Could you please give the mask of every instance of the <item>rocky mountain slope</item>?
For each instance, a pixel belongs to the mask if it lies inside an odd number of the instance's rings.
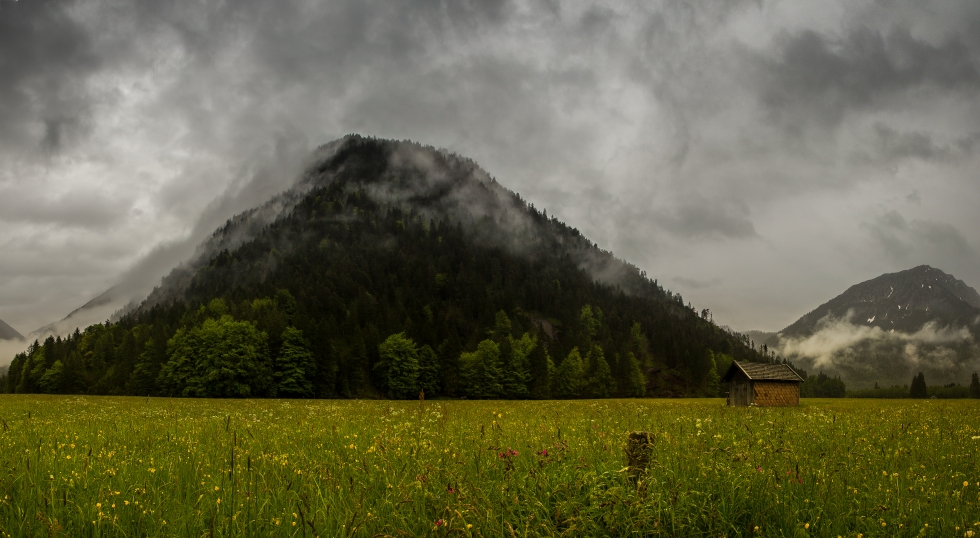
[[[822,370],[843,376],[849,387],[859,388],[878,385],[906,384],[916,372],[925,372],[929,384],[968,383],[972,372],[980,368],[980,294],[962,281],[936,268],[923,265],[908,270],[886,274],[851,287],[840,295],[821,305],[775,335],[767,338],[763,332],[754,336],[791,360],[813,370]]]
[[[853,324],[914,334],[929,322],[941,327],[974,327],[980,319],[980,294],[960,280],[938,269],[923,265],[904,271],[886,274],[851,287],[840,295],[811,311],[780,332],[782,338],[797,338],[814,334],[821,319],[829,318],[849,318]]]
[[[0,320],[0,340],[6,340],[23,341],[24,337],[19,333],[2,320]]]

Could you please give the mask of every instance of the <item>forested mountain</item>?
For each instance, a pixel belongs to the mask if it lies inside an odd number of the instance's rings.
[[[908,270],[883,275],[852,286],[843,293],[818,307],[764,342],[769,346],[777,349],[798,364],[840,375],[852,386],[865,387],[907,384],[919,372],[925,372],[931,384],[968,383],[972,372],[980,368],[980,294],[962,281],[938,269],[923,265]]]
[[[718,394],[718,377],[732,360],[755,361],[775,360],[775,355],[754,350],[746,337],[720,328],[643,273],[602,250],[578,232],[505,189],[470,160],[413,143],[369,139],[351,135],[317,150],[313,164],[297,186],[262,206],[231,219],[202,246],[196,259],[172,272],[139,308],[113,323],[95,325],[64,338],[47,338],[16,357],[0,386],[9,392],[214,396],[337,397],[378,396],[414,399],[423,388],[426,394],[476,398],[524,398]]]

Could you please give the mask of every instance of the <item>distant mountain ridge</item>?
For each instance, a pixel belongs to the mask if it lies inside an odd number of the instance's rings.
[[[938,269],[926,265],[922,265],[911,269],[894,273],[889,273],[853,286],[840,295],[818,307],[778,333],[783,338],[797,338],[813,334],[821,320],[827,318],[848,318],[855,324],[912,334],[930,322],[942,326],[976,326],[980,315],[980,294],[962,281]]]
[[[5,340],[24,341],[24,337],[20,333],[15,330],[2,320],[0,320],[0,340]]]
[[[908,384],[914,374],[924,372],[929,384],[968,383],[971,373],[980,368],[980,294],[961,280],[934,267],[922,265],[903,271],[885,274],[850,287],[846,291],[808,313],[778,333],[748,332],[758,347],[764,344],[794,362],[812,370],[824,370],[828,373],[842,376],[850,388]]]

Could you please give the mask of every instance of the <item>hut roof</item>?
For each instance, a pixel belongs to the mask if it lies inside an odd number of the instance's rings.
[[[750,362],[740,362],[734,361],[722,380],[726,382],[731,380],[737,372],[741,371],[749,380],[755,380],[789,381],[800,382],[804,380],[794,370],[787,365],[783,364],[754,363]]]

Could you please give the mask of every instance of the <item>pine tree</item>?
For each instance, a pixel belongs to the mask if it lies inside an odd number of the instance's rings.
[[[127,393],[134,395],[143,395],[148,396],[152,394],[156,394],[156,381],[159,374],[159,365],[155,364],[154,357],[155,340],[151,338],[145,343],[144,348],[137,361],[132,374],[127,384]]]
[[[971,398],[980,399],[980,377],[977,372],[973,372],[970,387],[970,392]]]
[[[913,379],[910,387],[909,398],[927,398],[928,396],[926,383],[924,378],[924,374],[920,371]]]
[[[419,352],[413,340],[409,338],[403,333],[398,333],[390,336],[378,346],[379,360],[375,368],[383,373],[384,388],[389,398],[402,399],[413,399],[418,397],[419,391],[418,381],[419,373]]]
[[[639,361],[631,351],[627,356],[628,374],[627,396],[634,397],[644,397],[646,390],[646,381]]]
[[[611,395],[615,387],[615,383],[608,363],[605,358],[602,348],[597,344],[591,347],[586,359],[588,379],[586,389],[589,397],[596,398],[605,398]]]
[[[278,397],[297,398],[309,398],[314,396],[313,380],[316,370],[313,355],[300,330],[294,327],[287,327],[282,334],[282,343],[277,361],[275,374]]]
[[[418,382],[420,389],[424,390],[426,397],[436,396],[440,393],[441,377],[439,359],[435,351],[428,345],[424,345],[419,351],[419,371]]]
[[[528,386],[531,378],[530,371],[530,355],[539,342],[527,332],[519,339],[508,338],[507,342],[510,350],[510,359],[506,366],[503,384],[505,396],[512,399],[525,399],[530,395]]]
[[[584,372],[584,368],[581,356],[577,347],[574,347],[567,357],[557,366],[553,380],[553,386],[552,393],[554,397],[566,399],[575,398],[579,397],[583,383]]]
[[[548,399],[551,395],[551,375],[554,368],[548,355],[543,341],[538,340],[537,344],[531,351],[528,358],[530,371],[529,392],[531,398],[540,399]]]
[[[714,353],[710,350],[708,350],[709,362],[709,366],[706,379],[706,392],[708,397],[716,397],[720,395],[721,391],[720,382],[721,378],[719,374]]]

